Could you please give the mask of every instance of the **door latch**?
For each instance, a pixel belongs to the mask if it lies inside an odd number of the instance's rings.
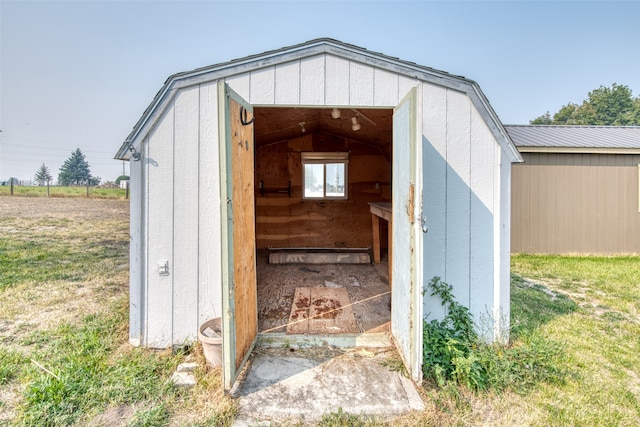
[[[428,227],[426,224],[427,220],[425,216],[421,216],[420,220],[422,231],[424,234],[428,233]]]

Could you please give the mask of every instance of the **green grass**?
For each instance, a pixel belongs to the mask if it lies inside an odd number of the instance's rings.
[[[200,351],[187,348],[175,353],[170,350],[161,351],[132,347],[128,342],[128,205],[127,201],[94,199],[3,197],[0,201],[0,342],[0,426],[56,426],[79,425],[109,425],[117,414],[125,414],[124,425],[136,426],[189,425],[230,425],[237,411],[232,400],[221,394],[221,371],[207,369]],[[176,389],[169,380],[177,364],[187,360],[199,362],[198,385],[190,390]]]
[[[237,404],[222,393],[220,371],[207,369],[198,351],[174,353],[130,347],[127,337],[128,241],[128,205],[127,201],[77,198],[1,197],[0,210],[0,425],[94,425],[97,418],[122,412],[126,415],[125,426],[230,426],[237,412]],[[473,392],[464,387],[446,385],[442,389],[427,383],[421,391],[427,406],[426,411],[410,414],[389,424],[338,411],[324,416],[318,426],[349,425],[357,426],[382,425],[405,426],[424,425],[637,426],[640,415],[640,257],[577,257],[513,255],[512,260],[511,344],[507,352],[489,348],[478,357],[526,367],[525,370],[497,369],[492,378],[505,384],[496,391]],[[187,391],[174,389],[168,382],[174,367],[187,358],[200,362],[196,387]],[[397,360],[385,361],[390,369],[402,369]]]
[[[640,256],[599,257],[519,255],[512,257],[512,320],[514,341],[519,342],[534,337],[550,339],[563,345],[564,355],[563,369],[570,373],[565,382],[542,384],[527,395],[523,407],[534,413],[535,425],[585,425],[598,426],[637,425],[640,418]]]
[[[175,391],[166,380],[181,357],[160,353],[150,353],[140,349],[131,349],[120,354],[114,354],[124,340],[126,331],[121,328],[126,322],[126,307],[115,307],[107,313],[86,316],[79,324],[65,323],[54,329],[42,332],[35,332],[23,341],[23,345],[40,347],[30,355],[42,368],[34,363],[23,366],[28,383],[24,395],[24,400],[18,420],[25,425],[69,425],[79,421],[83,415],[103,410],[109,405],[123,405],[141,402],[171,399]]]
[[[73,187],[49,186],[49,197],[59,198],[62,197],[87,197],[87,191],[86,187]],[[126,189],[115,188],[111,189],[107,188],[89,187],[89,198],[114,199],[126,199]],[[14,186],[13,196],[40,197],[47,197],[47,186]],[[10,186],[0,186],[0,196],[11,196],[11,191]]]

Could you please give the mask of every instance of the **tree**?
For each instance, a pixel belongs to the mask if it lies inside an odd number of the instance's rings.
[[[49,170],[47,166],[43,163],[39,169],[37,171],[34,177],[34,180],[41,186],[45,184],[46,182],[47,186],[52,179],[52,177]]]
[[[551,118],[549,112],[530,121],[531,124],[574,125],[596,125],[623,126],[640,125],[640,97],[633,98],[632,92],[628,86],[613,83],[611,87],[602,86],[590,92],[587,99],[580,105],[572,103],[565,105]]]
[[[130,178],[129,176],[125,175],[121,175],[116,178],[115,183],[116,186],[120,185],[120,181],[125,180],[129,180]]]
[[[64,163],[59,170],[58,180],[59,184],[64,186],[77,185],[84,185],[88,182],[90,183],[92,177],[90,171],[90,166],[86,160],[84,155],[78,147]]]

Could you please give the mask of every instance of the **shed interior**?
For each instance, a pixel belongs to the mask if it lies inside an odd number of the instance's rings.
[[[392,109],[268,107],[254,107],[255,173],[255,207],[257,262],[258,332],[319,333],[357,333],[387,331],[390,318],[390,289],[388,269],[387,242],[388,224],[381,220],[381,263],[373,263],[373,236],[369,202],[391,202]],[[347,199],[303,198],[303,153],[348,153]],[[269,253],[284,249],[308,253],[311,248],[325,248],[321,252],[332,251],[343,252],[353,248],[362,248],[371,255],[371,264],[268,264]],[[295,308],[305,296],[299,294],[308,288],[316,289],[318,301],[323,301],[322,310],[328,310],[317,328],[306,329],[290,326],[296,317]],[[339,322],[341,316],[347,309],[337,310],[347,303],[356,321]],[[335,295],[341,287],[347,291],[348,301]],[[311,298],[310,304],[320,304]]]

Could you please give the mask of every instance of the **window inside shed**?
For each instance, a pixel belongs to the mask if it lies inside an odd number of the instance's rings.
[[[347,195],[348,181],[347,177],[348,171],[348,153],[301,153],[301,158],[303,166],[303,198],[308,199],[346,199]]]

